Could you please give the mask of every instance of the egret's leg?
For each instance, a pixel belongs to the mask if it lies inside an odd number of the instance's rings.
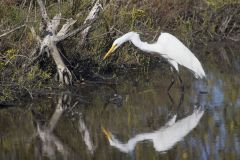
[[[175,82],[175,78],[174,73],[175,71],[176,73],[175,68],[171,67],[170,68],[172,75],[172,77],[171,82],[168,88],[168,92],[169,94],[170,90]]]
[[[181,91],[184,92],[184,85],[182,80],[179,74],[177,73],[178,78],[180,82],[181,87]]]
[[[168,96],[172,104],[172,107],[175,103],[174,100],[171,95],[170,92],[168,92]]]
[[[174,76],[173,76],[170,84],[168,88],[168,92],[170,92],[170,90],[175,82],[175,80]]]
[[[176,76],[177,74],[177,77],[180,83],[181,87],[181,91],[184,92],[184,87],[183,82],[177,70],[173,67],[169,68],[171,69],[172,75],[172,80],[168,88],[168,92],[169,92],[175,82]]]
[[[181,95],[179,101],[179,103],[177,107],[177,111],[178,111],[184,100],[184,92],[182,90]]]
[[[168,115],[169,117],[173,117],[172,116],[177,114],[179,111],[180,107],[181,107],[184,100],[184,92],[181,92],[180,99],[179,97],[179,101],[180,102],[176,103],[175,102],[170,93],[171,92],[168,92],[168,96],[171,102],[171,104],[169,108],[170,108],[170,113]]]

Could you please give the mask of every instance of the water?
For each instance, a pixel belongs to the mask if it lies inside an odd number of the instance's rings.
[[[215,49],[211,46],[195,52],[204,52],[202,59],[203,66],[209,77],[204,81],[193,79],[192,74],[181,67],[181,74],[185,87],[184,98],[181,104],[182,95],[178,83],[176,83],[168,96],[167,89],[170,82],[170,77],[157,69],[151,71],[144,69],[139,72],[132,72],[119,79],[116,84],[99,84],[93,83],[83,84],[75,88],[73,92],[65,91],[60,91],[56,93],[48,93],[37,98],[32,102],[24,102],[20,105],[0,109],[0,159],[79,159],[112,159],[116,160],[139,159],[240,159],[240,66],[239,49],[225,45],[216,45]],[[108,141],[107,136],[112,138]]]

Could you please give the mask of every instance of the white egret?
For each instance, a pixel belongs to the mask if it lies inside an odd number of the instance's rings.
[[[200,108],[196,109],[192,114],[176,122],[176,115],[174,115],[172,119],[171,119],[162,127],[156,131],[151,132],[147,133],[142,133],[137,135],[132,138],[129,139],[127,143],[123,143],[121,142],[116,138],[115,138],[113,134],[106,129],[102,128],[103,133],[104,133],[108,140],[111,146],[112,146],[118,149],[122,152],[127,153],[134,151],[135,147],[136,146],[138,142],[145,141],[149,141],[153,142],[153,147],[154,147],[156,151],[161,152],[166,151],[172,148],[175,144],[183,139],[190,131],[196,127],[200,120],[203,115],[204,111]]]
[[[174,36],[168,33],[161,33],[157,41],[157,42],[150,44],[146,42],[142,42],[140,39],[139,34],[135,32],[129,32],[114,41],[111,48],[110,49],[103,58],[104,60],[120,46],[125,42],[128,41],[132,42],[136,47],[145,52],[152,54],[156,54],[161,56],[167,60],[177,72],[177,74],[182,86],[182,81],[179,75],[178,74],[179,70],[178,68],[178,64],[184,66],[190,70],[194,75],[197,78],[203,79],[206,76],[202,66],[198,59],[195,56],[181,41]],[[169,91],[175,81],[175,79],[174,78],[168,89]]]

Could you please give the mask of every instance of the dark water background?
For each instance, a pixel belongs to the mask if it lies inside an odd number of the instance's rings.
[[[53,94],[49,93],[36,97],[33,102],[24,101],[19,105],[0,108],[0,159],[6,160],[15,159],[102,159],[112,159],[116,160],[139,159],[240,159],[240,53],[237,45],[219,44],[213,44],[200,49],[195,49],[195,53],[202,53],[201,61],[207,74],[207,80],[197,80],[193,78],[192,74],[182,67],[180,73],[185,86],[183,103],[179,106],[180,100],[182,95],[178,83],[176,83],[168,96],[167,89],[171,79],[169,75],[163,74],[159,68],[152,70],[144,69],[136,71],[132,71],[112,84],[87,83],[75,87],[74,92],[62,91]],[[103,127],[114,135],[115,140],[111,145],[102,131]],[[129,139],[133,139],[144,134],[148,139],[143,139],[131,146],[123,143],[127,143]],[[176,116],[176,123],[166,124]],[[117,144],[123,148],[111,146]],[[151,137],[156,137],[152,141]]]

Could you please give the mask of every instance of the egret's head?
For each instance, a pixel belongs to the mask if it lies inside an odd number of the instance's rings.
[[[115,146],[118,147],[120,143],[121,145],[122,143],[117,140],[110,131],[109,131],[103,127],[102,126],[102,131],[107,139],[108,139],[109,143],[111,146]]]
[[[111,48],[109,50],[105,55],[103,59],[104,60],[112,54],[110,53],[112,53],[120,46],[125,42],[130,40],[132,37],[133,36],[137,33],[133,32],[127,32],[129,33],[125,34],[119,38],[114,41]]]
[[[103,127],[102,126],[102,130],[104,134],[109,141],[112,140],[112,136],[113,137],[110,131],[109,131]]]

